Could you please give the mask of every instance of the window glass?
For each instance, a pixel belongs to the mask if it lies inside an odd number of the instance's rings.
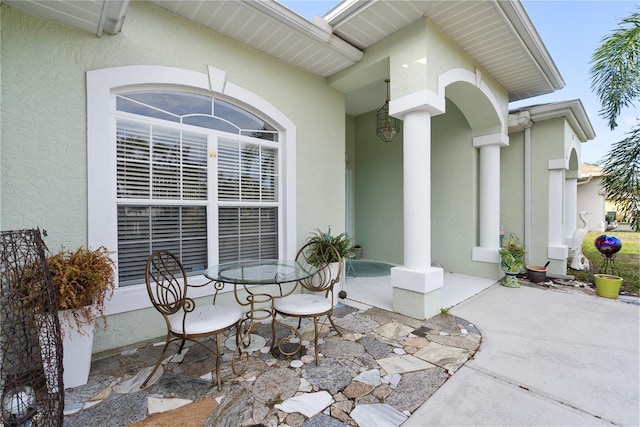
[[[277,217],[277,208],[242,208],[227,207],[220,208],[219,223],[220,262],[234,261],[240,259],[273,259],[278,258]]]
[[[188,274],[201,274],[207,266],[212,245],[217,245],[218,262],[233,261],[243,258],[278,258],[278,159],[277,132],[258,117],[234,105],[205,96],[188,92],[147,90],[117,94],[117,109],[129,115],[116,119],[117,193],[119,287],[144,282],[144,271],[148,257],[154,250],[167,249],[179,256]],[[218,232],[215,242],[208,242],[209,218],[216,218]],[[209,142],[213,137],[218,140],[217,154],[211,157]],[[212,172],[217,180],[217,192],[212,193],[208,187]],[[207,215],[211,208],[216,215]],[[166,126],[156,119],[167,121]],[[194,132],[195,126],[203,130]]]
[[[182,123],[200,127],[273,141],[277,141],[278,133],[275,128],[255,115],[233,104],[204,95],[194,93],[178,91],[145,90],[123,93],[116,96],[116,110],[134,114]]]

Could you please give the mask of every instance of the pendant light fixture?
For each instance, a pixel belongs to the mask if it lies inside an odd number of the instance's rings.
[[[384,104],[377,112],[377,136],[385,142],[391,142],[396,135],[401,131],[401,122],[400,120],[389,115],[389,107],[390,97],[389,86],[390,80],[386,78],[385,82],[387,86],[387,96]]]

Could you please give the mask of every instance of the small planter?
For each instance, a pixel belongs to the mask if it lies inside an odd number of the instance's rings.
[[[505,274],[501,284],[507,287],[518,288],[520,285],[516,276],[523,269],[525,250],[518,237],[513,233],[509,233],[504,242],[504,246],[499,250],[500,258],[500,268]]]
[[[364,249],[360,246],[354,246],[352,249],[354,256],[353,258],[357,260],[362,258],[363,250]]]
[[[80,331],[73,316],[72,310],[64,310],[58,312],[63,338],[63,381],[65,389],[72,388],[87,384],[90,371],[93,346],[94,327],[94,323],[93,319],[87,320],[81,326]]]
[[[604,274],[595,274],[594,277],[595,277],[596,291],[598,296],[607,298],[616,299],[618,298],[619,292],[623,281],[622,277],[612,275]]]
[[[81,318],[81,324],[77,323],[74,314],[74,310],[62,310],[57,312],[62,336],[62,350],[63,384],[65,389],[73,388],[87,384],[90,371],[93,347],[95,310],[88,319],[80,313],[76,313]],[[50,361],[44,360],[44,364],[47,388],[50,393],[59,392],[56,380],[57,366],[52,366]],[[57,351],[55,345],[45,333],[41,333],[39,337],[40,348],[47,348],[53,352]],[[48,313],[43,316],[53,316]],[[40,323],[45,322],[41,319]]]
[[[547,270],[544,266],[533,265],[526,266],[528,280],[533,283],[540,283],[546,281],[546,276]]]

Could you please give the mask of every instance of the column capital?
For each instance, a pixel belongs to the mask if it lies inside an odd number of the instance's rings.
[[[553,159],[548,161],[548,169],[551,170],[568,170],[569,168],[568,161],[564,159]]]
[[[405,114],[414,111],[425,111],[433,116],[443,114],[445,113],[445,99],[437,94],[427,89],[426,89],[390,101],[389,108],[389,114],[402,120]]]
[[[473,137],[473,147],[477,148],[490,145],[496,145],[502,147],[509,146],[509,137],[501,133],[492,134],[477,136]]]

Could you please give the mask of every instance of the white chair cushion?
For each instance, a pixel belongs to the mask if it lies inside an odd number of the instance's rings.
[[[186,334],[199,334],[224,329],[235,324],[241,317],[241,312],[239,308],[232,306],[216,305],[204,306],[196,307],[192,312],[186,313],[187,318],[185,324]],[[171,331],[177,334],[183,334],[182,327],[182,320],[183,316],[179,315],[172,318],[170,322]]]
[[[327,312],[332,309],[332,304],[331,300],[319,295],[313,294],[296,294],[281,298],[275,299],[274,306],[277,311],[288,314],[301,316],[310,315]]]

